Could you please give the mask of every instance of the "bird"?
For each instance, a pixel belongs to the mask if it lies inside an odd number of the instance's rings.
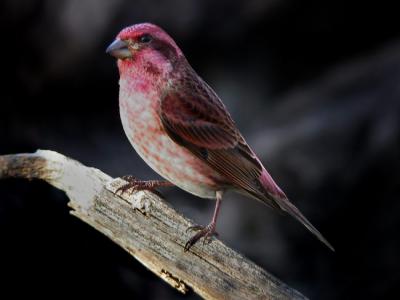
[[[293,217],[302,224],[323,243],[334,252],[333,247],[288,198],[282,190],[275,182],[260,160],[243,137],[225,106],[217,94],[193,69],[182,51],[171,37],[159,26],[149,23],[140,23],[122,29],[106,50],[106,53],[116,58],[119,72],[119,108],[122,125],[126,135],[138,155],[156,172],[166,180],[140,181],[131,176],[122,177],[128,182],[119,189],[124,192],[128,189],[154,189],[161,186],[177,186],[185,191],[205,199],[215,199],[216,203],[212,219],[206,227],[198,225],[187,228],[196,232],[184,245],[185,253],[201,239],[209,242],[213,236],[217,235],[216,226],[223,196],[228,191],[234,191],[255,199],[278,211],[285,213]]]

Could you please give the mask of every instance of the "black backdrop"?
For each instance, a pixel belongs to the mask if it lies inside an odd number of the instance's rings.
[[[230,193],[223,204],[218,230],[224,241],[312,299],[384,299],[396,292],[400,279],[400,265],[398,239],[399,218],[400,134],[400,29],[397,10],[384,2],[355,4],[344,1],[164,1],[33,1],[3,1],[1,8],[1,35],[0,154],[34,151],[39,148],[56,150],[115,176],[131,174],[144,179],[157,177],[134,153],[123,133],[118,114],[118,74],[114,60],[103,52],[121,28],[134,23],[151,21],[165,28],[175,39],[199,74],[215,88],[230,110],[239,127],[279,184],[294,202],[338,250],[333,254],[294,221],[277,215],[254,201]],[[17,180],[0,180],[0,293],[12,292],[16,296],[27,293],[32,296],[110,295],[144,299],[184,299],[106,238],[68,214],[66,195],[41,182]],[[174,207],[201,224],[206,224],[211,216],[214,203],[196,198],[176,189],[167,189],[164,194]],[[198,298],[193,293],[185,299]]]

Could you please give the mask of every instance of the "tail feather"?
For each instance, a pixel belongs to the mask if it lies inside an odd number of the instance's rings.
[[[275,199],[275,201],[279,206],[279,207],[293,217],[298,221],[301,223],[313,234],[323,243],[330,249],[333,251],[335,251],[333,247],[322,235],[306,218],[299,210],[296,206],[291,203],[287,198],[282,198],[278,199]]]
[[[306,218],[299,210],[299,209],[288,200],[285,194],[274,181],[268,172],[264,168],[258,182],[259,184],[256,192],[251,191],[247,189],[247,192],[257,199],[270,206],[277,209],[279,211],[283,211],[287,213],[293,217],[301,223],[323,243],[329,248],[333,251],[335,251],[331,244],[325,239],[322,235]]]

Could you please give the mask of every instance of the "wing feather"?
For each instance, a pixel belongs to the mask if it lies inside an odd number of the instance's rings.
[[[209,86],[191,70],[186,70],[186,77],[176,82],[173,87],[162,97],[160,105],[160,118],[165,129],[171,138],[194,154],[231,182],[233,187],[280,211],[285,211],[299,221],[332,250],[334,249],[321,234],[286,197],[282,191],[279,195],[274,194],[271,190],[280,190],[269,176],[265,177],[267,173],[236,127],[231,117],[218,97]],[[263,177],[267,182],[261,182],[260,177],[264,171]]]
[[[171,89],[165,93],[161,100],[160,107],[160,116],[163,126],[172,139],[189,150],[223,176],[236,188],[245,192],[273,207],[277,207],[272,197],[268,197],[265,190],[260,187],[259,178],[263,168],[236,127],[231,117],[222,102],[211,88],[200,78],[195,73],[187,72],[191,75],[176,81]]]

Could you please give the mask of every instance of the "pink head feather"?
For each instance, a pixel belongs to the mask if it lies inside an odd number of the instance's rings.
[[[141,36],[145,34],[149,34],[150,35],[159,41],[171,46],[175,49],[176,53],[178,56],[182,55],[182,52],[176,44],[174,40],[162,29],[156,25],[149,23],[141,23],[139,24],[133,25],[129,27],[124,28],[116,37],[122,40],[128,40],[126,39],[137,40]]]

